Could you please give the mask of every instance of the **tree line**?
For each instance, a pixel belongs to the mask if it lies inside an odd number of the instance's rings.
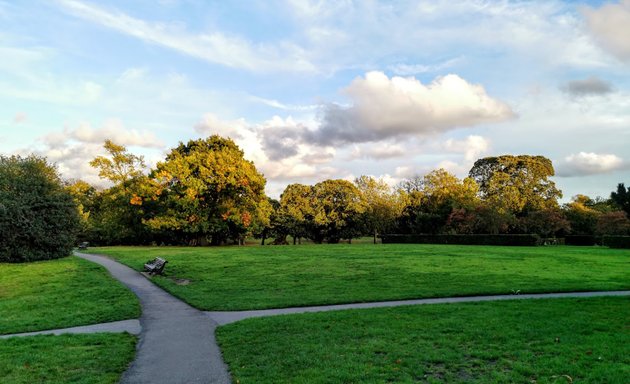
[[[232,140],[216,135],[179,144],[169,152],[164,159],[147,173],[144,158],[131,153],[123,146],[108,140],[103,144],[108,155],[95,157],[90,163],[113,186],[101,190],[82,180],[62,181],[53,165],[38,157],[0,156],[0,254],[18,258],[21,248],[39,244],[42,256],[56,240],[75,239],[101,245],[166,244],[179,245],[242,244],[247,237],[256,237],[263,243],[299,243],[304,239],[319,243],[335,243],[363,236],[377,237],[385,233],[418,234],[504,234],[533,233],[547,238],[569,235],[630,235],[630,188],[620,183],[607,199],[577,195],[568,203],[560,205],[561,192],[550,178],[555,174],[551,161],[543,156],[509,155],[482,158],[475,162],[466,178],[461,179],[442,169],[409,178],[392,187],[381,180],[368,176],[361,176],[352,181],[338,179],[322,181],[313,185],[289,184],[277,200],[265,195],[265,178]],[[67,253],[67,243],[59,251]]]

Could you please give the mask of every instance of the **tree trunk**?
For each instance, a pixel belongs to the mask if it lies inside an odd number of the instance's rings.
[[[377,244],[377,231],[375,230],[374,232],[373,243],[376,244]]]

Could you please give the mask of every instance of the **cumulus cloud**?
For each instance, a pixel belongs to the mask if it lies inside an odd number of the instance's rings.
[[[580,152],[577,154],[572,154],[566,157],[558,166],[558,175],[567,177],[588,175],[605,173],[620,169],[624,167],[624,163],[623,159],[613,154],[599,154],[591,152]]]
[[[588,27],[591,33],[604,49],[624,61],[630,61],[630,0],[623,0],[618,3],[607,3],[598,8],[587,7],[583,8],[583,13],[586,18]]]
[[[89,123],[83,123],[75,128],[66,128],[61,132],[53,132],[43,137],[43,142],[53,148],[65,145],[67,142],[72,141],[102,145],[105,140],[111,140],[117,144],[128,146],[136,146],[150,148],[162,148],[164,144],[156,137],[154,133],[144,130],[128,129],[118,120],[110,120],[99,128],[93,128]]]
[[[443,147],[446,151],[463,154],[466,163],[471,163],[477,160],[478,158],[489,150],[490,144],[489,140],[477,135],[469,135],[466,139],[460,140],[449,139],[444,143]]]
[[[352,101],[352,106],[346,107],[332,103],[324,106],[319,130],[313,132],[312,140],[321,144],[343,144],[375,141],[406,136],[414,136],[425,137],[461,127],[471,126],[479,124],[503,121],[512,118],[514,114],[508,105],[490,97],[482,86],[469,83],[460,77],[454,74],[436,78],[431,84],[425,85],[413,77],[408,78],[396,77],[389,78],[382,72],[374,71],[356,79],[343,91]]]
[[[590,95],[596,96],[608,94],[613,92],[613,88],[611,84],[595,76],[590,77],[585,79],[568,81],[565,85],[561,86],[561,90],[573,97],[592,96]]]

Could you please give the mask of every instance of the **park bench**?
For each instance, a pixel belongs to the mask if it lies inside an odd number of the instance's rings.
[[[158,274],[162,274],[164,268],[167,261],[159,257],[156,257],[155,259],[148,261],[144,265],[144,267],[145,271],[146,271],[152,275]]]
[[[88,242],[82,242],[78,245],[78,249],[83,250],[87,249],[89,244]]]

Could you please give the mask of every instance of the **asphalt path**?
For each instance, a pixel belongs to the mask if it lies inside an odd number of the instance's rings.
[[[215,340],[214,332],[218,324],[211,320],[205,313],[194,308],[174,297],[152,283],[138,272],[111,259],[101,256],[75,252],[77,256],[102,265],[115,277],[135,293],[140,300],[142,311],[140,322],[142,328],[137,348],[136,358],[120,380],[123,384],[150,383],[177,384],[186,383],[227,384],[231,382],[227,367],[223,361],[220,350]]]

